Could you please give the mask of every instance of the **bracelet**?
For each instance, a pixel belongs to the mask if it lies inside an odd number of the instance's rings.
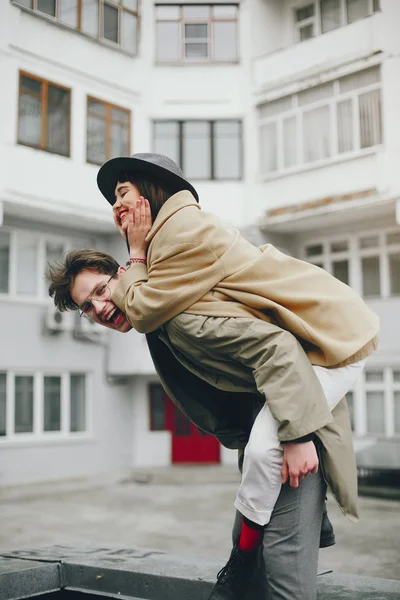
[[[130,266],[132,264],[137,264],[135,263],[144,264],[148,263],[146,258],[130,258],[126,264],[126,266]]]

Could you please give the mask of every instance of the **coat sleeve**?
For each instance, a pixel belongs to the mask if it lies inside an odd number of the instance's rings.
[[[210,245],[204,242],[198,243],[179,243],[157,252],[148,269],[144,265],[138,264],[132,265],[121,278],[112,296],[112,300],[126,315],[132,326],[140,333],[148,333],[155,330],[172,318],[184,311],[201,298],[221,280],[225,274],[223,263],[215,253]]]

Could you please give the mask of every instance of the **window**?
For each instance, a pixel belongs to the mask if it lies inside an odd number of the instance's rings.
[[[15,4],[31,9],[48,18],[49,17],[78,31],[121,48],[132,54],[136,54],[137,50],[138,22],[138,0],[13,0]]]
[[[301,42],[314,37],[315,33],[315,8],[314,3],[311,3],[295,10],[295,19],[296,37],[297,41]]]
[[[318,0],[295,9],[294,14],[295,36],[295,41],[302,42],[322,33],[325,33],[354,22],[372,14],[380,9],[380,4],[379,0]]]
[[[1,228],[0,233],[0,297],[7,295],[14,298],[31,300],[33,298],[48,299],[47,286],[44,275],[48,263],[60,262],[64,254],[68,249],[95,246],[94,241],[87,237],[76,238],[75,240],[37,233],[32,233],[23,229],[15,229]]]
[[[111,158],[118,156],[126,156],[130,155],[130,124],[131,114],[129,110],[104,102],[100,100],[88,97],[87,102],[87,161],[96,164],[102,164]]]
[[[238,34],[237,28],[238,8],[237,4],[212,5],[205,4],[191,5],[166,5],[158,4],[156,8],[156,18],[157,62],[236,62],[238,58],[237,42]]]
[[[400,296],[400,230],[364,233],[354,237],[350,240],[346,238],[309,242],[304,247],[302,255],[305,260],[322,267],[346,284],[351,285],[360,294],[366,298]]]
[[[161,385],[150,385],[150,431],[162,431],[167,429],[166,418],[166,404],[165,400],[166,396],[165,392]]]
[[[309,164],[326,161],[345,153],[350,154],[377,146],[382,143],[380,71],[379,67],[373,67],[362,71],[258,106],[260,145],[260,170],[262,175],[281,173]]]
[[[18,143],[65,156],[70,156],[70,109],[71,91],[58,85],[25,73],[21,72],[19,86],[19,110],[18,133]]]
[[[26,436],[43,439],[49,435],[64,436],[79,432],[87,433],[86,415],[87,409],[87,376],[83,374],[72,374],[66,373],[55,375],[44,374],[40,372],[32,374],[18,374],[11,372],[0,372],[0,440],[17,439]],[[7,420],[7,414],[12,414],[12,419]]]
[[[177,162],[181,167],[188,179],[207,180],[239,180],[242,176],[242,129],[240,121],[232,120],[204,121],[195,120],[191,121],[154,121],[154,151],[168,156]]]

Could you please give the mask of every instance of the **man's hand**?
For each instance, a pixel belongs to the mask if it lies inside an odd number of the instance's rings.
[[[290,478],[290,486],[294,488],[298,487],[301,480],[309,473],[317,473],[319,462],[317,452],[313,441],[308,442],[284,444],[284,450],[281,481],[284,485]]]

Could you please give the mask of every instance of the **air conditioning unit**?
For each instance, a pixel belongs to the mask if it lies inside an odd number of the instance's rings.
[[[54,334],[73,330],[75,321],[75,314],[72,312],[61,312],[57,310],[54,306],[49,306],[46,310],[44,322],[44,330],[48,333]]]
[[[86,340],[94,342],[102,342],[105,337],[105,327],[99,324],[92,320],[85,317],[80,317],[76,315],[75,327],[73,333],[74,338],[80,340]]]

